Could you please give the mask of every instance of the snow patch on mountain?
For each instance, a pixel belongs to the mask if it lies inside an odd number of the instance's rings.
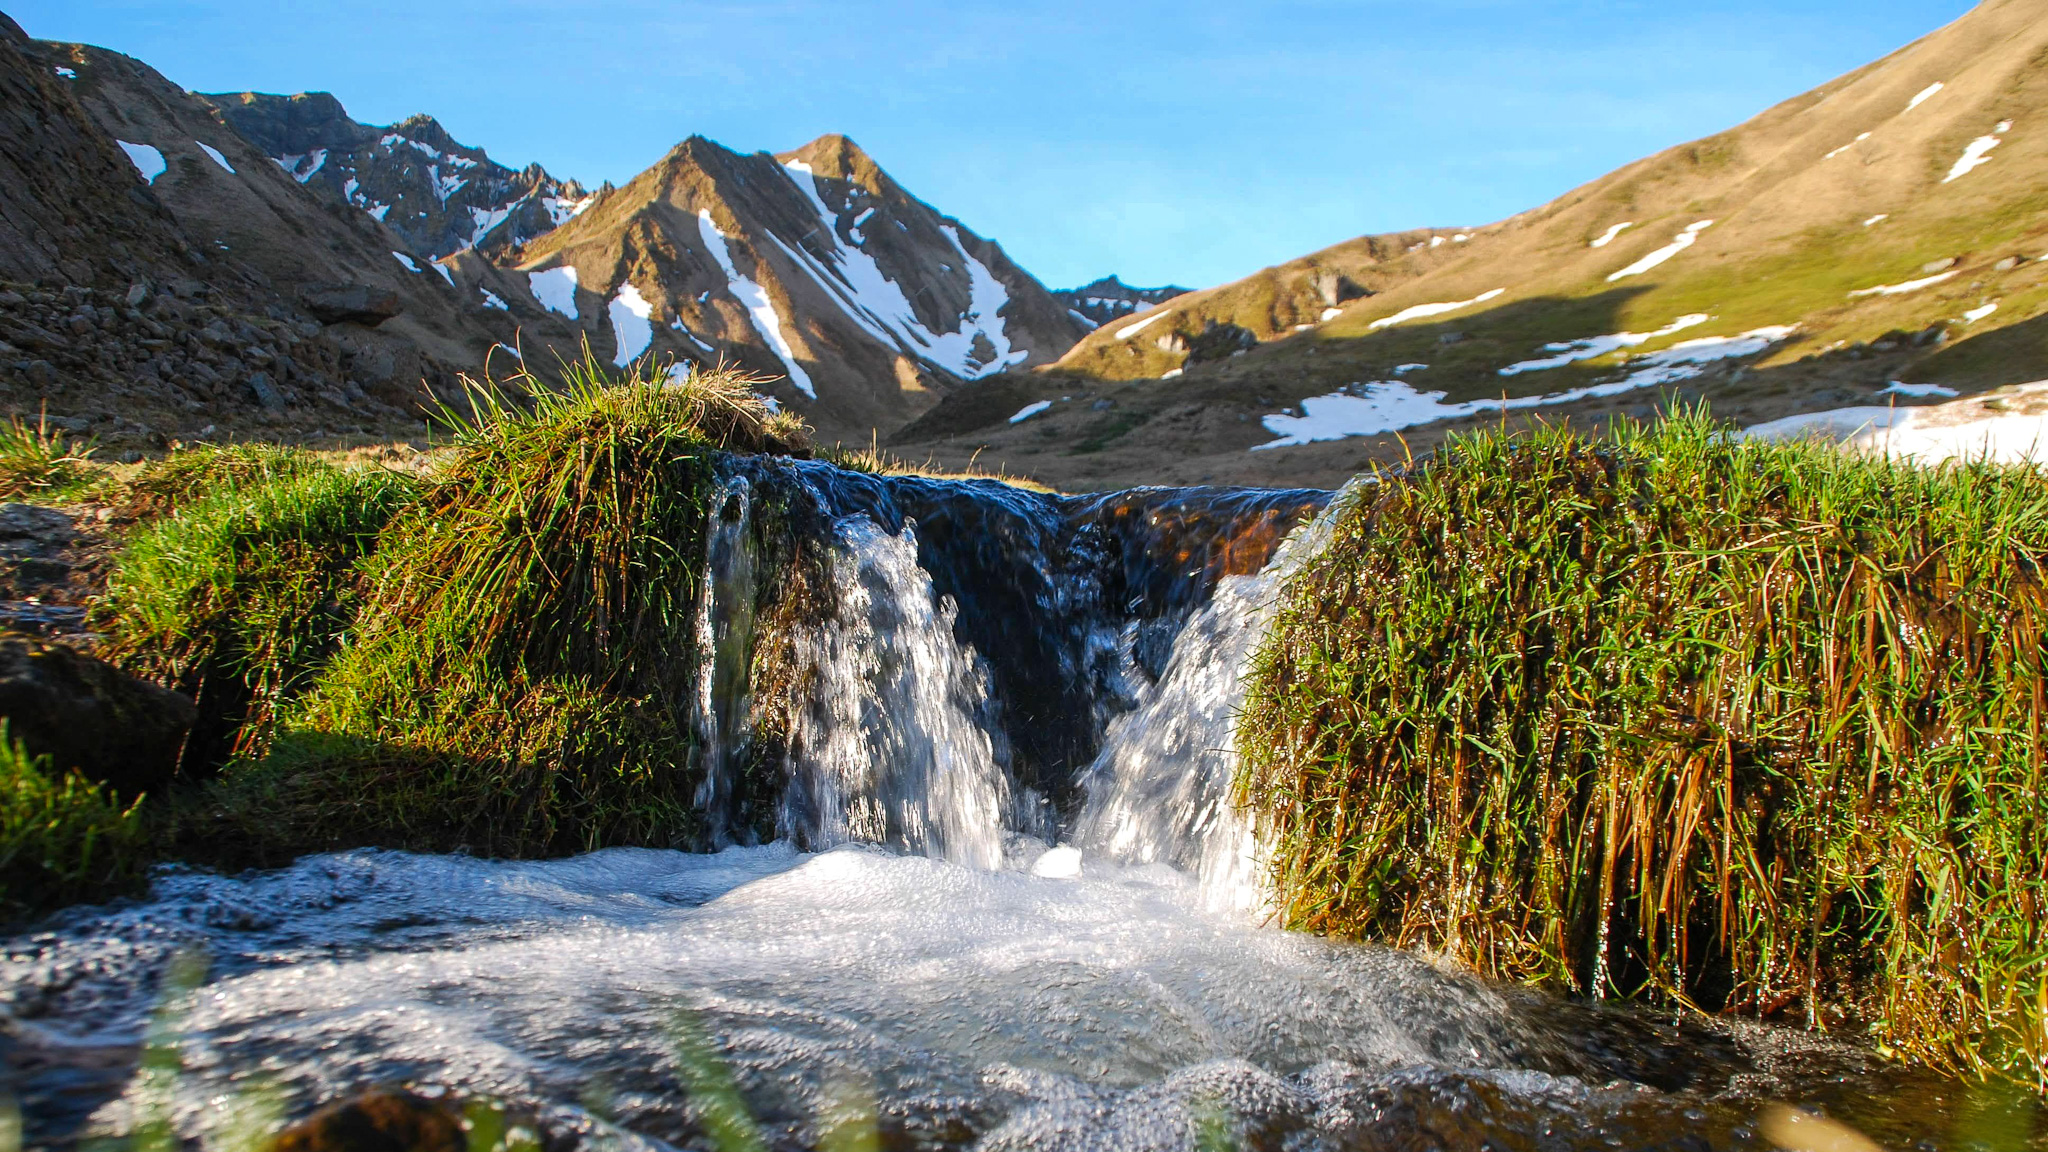
[[[1263,426],[1280,438],[1251,448],[1256,451],[1352,437],[1384,434],[1420,425],[1496,411],[1515,411],[1619,394],[1699,375],[1709,363],[1757,354],[1789,336],[1797,326],[1776,326],[1752,330],[1738,336],[1701,338],[1630,360],[1633,371],[1618,379],[1559,392],[1511,399],[1484,398],[1458,403],[1445,403],[1443,391],[1422,392],[1402,380],[1379,381],[1354,385],[1350,391],[1307,398],[1301,402],[1302,415],[1275,414],[1262,417]]]
[[[808,375],[797,362],[795,353],[782,331],[781,321],[772,301],[762,287],[739,272],[733,262],[725,234],[719,230],[708,209],[699,209],[700,234],[707,249],[724,272],[728,283],[728,290],[745,308],[754,326],[784,365],[791,383],[814,401],[817,393]]]
[[[837,241],[837,216],[824,201],[813,168],[800,160],[783,164],[785,174],[810,202],[823,228],[816,235],[827,254],[822,261],[801,245],[792,245],[769,233],[778,246],[813,277],[846,315],[878,339],[963,378],[976,379],[1025,360],[1029,351],[1013,349],[1000,312],[1010,303],[1007,289],[979,261],[967,253],[952,225],[941,225],[969,278],[970,301],[954,332],[933,332],[919,320],[902,290],[862,248],[841,246]],[[993,350],[987,361],[977,355],[978,342]]]
[[[1376,331],[1411,320],[1441,315],[1490,301],[1504,294],[1505,288],[1496,288],[1471,299],[1462,301],[1416,305],[1395,314],[1372,322],[1368,330]]]
[[[1906,111],[1910,111],[1916,108],[1945,88],[1945,82],[1935,82],[1913,96],[1907,106]]]
[[[632,283],[623,283],[608,305],[609,318],[614,334],[616,347],[613,364],[623,367],[631,363],[647,350],[653,339],[652,306]]]
[[[1881,285],[1852,291],[1848,294],[1852,299],[1870,296],[1895,296],[1914,292],[1946,281],[1960,274],[1956,270],[1952,270],[1923,278],[1892,285]]]
[[[1633,221],[1615,224],[1611,226],[1600,236],[1590,242],[1589,247],[1597,249],[1606,247],[1624,230],[1633,226]]]
[[[154,147],[146,144],[139,144],[117,139],[116,143],[126,154],[131,163],[146,182],[151,184],[167,170],[167,164],[161,152]]]
[[[578,272],[573,266],[564,266],[528,273],[529,288],[534,298],[542,307],[575,321],[579,317],[575,295],[578,284]]]
[[[1053,402],[1049,400],[1039,400],[1026,405],[1007,420],[1009,424],[1018,424],[1049,409]]]
[[[1707,314],[1689,314],[1680,317],[1664,328],[1650,333],[1623,332],[1569,341],[1546,344],[1543,349],[1558,354],[1550,357],[1519,362],[1500,369],[1498,375],[1513,376],[1527,372],[1555,369],[1578,361],[1595,358],[1626,348],[1638,347],[1651,340],[1669,336],[1712,319]]]
[[[230,174],[236,174],[235,170],[220,151],[201,141],[194,140],[194,143],[218,166]]]
[[[2002,143],[2002,137],[1995,135],[1986,135],[1971,141],[1960,158],[1955,163],[1941,183],[1948,184],[1989,162],[1989,153]],[[1996,132],[2010,131],[2011,121],[1999,123]]]
[[[1607,281],[1613,282],[1647,272],[1663,264],[1691,246],[1697,241],[1699,233],[1712,226],[1713,220],[1702,220],[1691,224],[1668,245],[1650,253],[1634,263],[1608,276]]]

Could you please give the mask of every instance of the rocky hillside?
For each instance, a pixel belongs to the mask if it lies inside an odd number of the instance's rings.
[[[0,86],[6,93],[0,120],[0,380],[0,411],[94,437],[116,454],[215,435],[229,428],[270,428],[299,437],[377,427],[417,427],[412,415],[366,392],[353,368],[354,351],[269,289],[266,276],[230,251],[197,242],[160,198],[146,172],[161,177],[169,165],[153,147],[106,134],[76,96],[85,70],[72,55],[55,57],[0,17]]]
[[[2027,0],[1988,0],[1955,24],[1728,131],[1649,157],[1519,216],[1485,227],[1364,237],[1102,327],[1050,371],[981,396],[960,396],[905,430],[898,441],[944,461],[982,451],[981,460],[1073,486],[1212,478],[1329,483],[1360,466],[1426,448],[1446,430],[1483,420],[1646,415],[1671,396],[1708,399],[1718,413],[1748,424],[1843,405],[1920,402],[2048,376],[2048,23],[2048,9]],[[1049,406],[1012,424],[1011,416],[1041,400]]]
[[[396,232],[414,255],[435,260],[475,247],[497,255],[547,232],[587,207],[593,198],[576,182],[556,180],[536,163],[518,171],[492,161],[483,150],[458,144],[433,117],[421,114],[383,128],[353,121],[331,93],[305,93],[289,96],[244,92],[208,96],[228,122],[298,182],[363,210]]]
[[[1076,289],[1056,290],[1052,294],[1093,328],[1131,315],[1188,293],[1188,289],[1175,286],[1152,288],[1135,288],[1121,282],[1117,276],[1110,275]]]
[[[962,385],[1010,369],[1051,364],[1074,343],[1086,326],[994,244],[909,194],[850,140],[830,135],[789,153],[740,155],[700,136],[684,141],[653,167],[524,248],[522,293],[577,325],[604,357],[621,362],[649,353],[684,361],[736,363],[764,377],[763,390],[816,426],[824,440],[866,441],[873,429],[894,429]]]

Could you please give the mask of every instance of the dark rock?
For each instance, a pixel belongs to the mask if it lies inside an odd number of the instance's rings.
[[[305,285],[299,292],[299,302],[324,324],[357,323],[372,327],[399,314],[402,309],[395,291],[354,284],[317,283]]]
[[[123,299],[127,307],[133,309],[138,309],[146,305],[153,295],[148,283],[138,281],[131,286]]]
[[[279,1133],[268,1145],[264,1152],[464,1152],[467,1138],[455,1113],[437,1102],[397,1089],[373,1089],[354,1099],[330,1105]]]
[[[15,637],[0,638],[0,717],[5,717],[12,737],[21,740],[33,755],[49,755],[58,770],[75,769],[129,797],[159,786],[175,773],[184,737],[198,716],[193,702],[180,694],[122,672],[111,665],[65,646]]]
[[[47,360],[38,359],[30,362],[25,372],[30,383],[38,387],[47,389],[56,385],[58,377],[54,366]]]
[[[275,387],[267,373],[257,371],[246,380],[246,387],[255,400],[265,409],[275,411],[283,409],[286,404],[284,398]]]

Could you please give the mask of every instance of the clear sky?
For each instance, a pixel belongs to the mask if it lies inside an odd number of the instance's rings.
[[[1779,101],[1870,61],[1963,14],[1967,0],[1306,0],[1288,3],[1138,0],[911,0],[890,4],[840,0],[450,0],[304,3],[299,0],[15,0],[5,8],[34,37],[91,42],[139,57],[191,90],[333,91],[357,119],[381,125],[421,110],[437,116],[456,138],[514,166],[537,160],[558,176],[622,183],[692,132],[740,150],[786,150],[828,131],[849,134],[915,194],[994,239],[1051,287],[1068,287],[1113,271],[1132,283],[1209,286],[1359,234],[1412,227],[1478,225],[1517,213],[1650,152],[1730,126]]]

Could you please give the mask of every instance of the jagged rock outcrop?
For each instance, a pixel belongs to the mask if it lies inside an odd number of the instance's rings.
[[[369,213],[404,239],[412,253],[437,260],[474,247],[498,256],[550,230],[588,206],[591,197],[577,182],[556,180],[537,164],[516,170],[490,160],[484,150],[457,143],[433,117],[422,114],[383,128],[354,121],[331,93],[317,92],[286,96],[241,91],[207,96],[227,121],[299,183]]]

